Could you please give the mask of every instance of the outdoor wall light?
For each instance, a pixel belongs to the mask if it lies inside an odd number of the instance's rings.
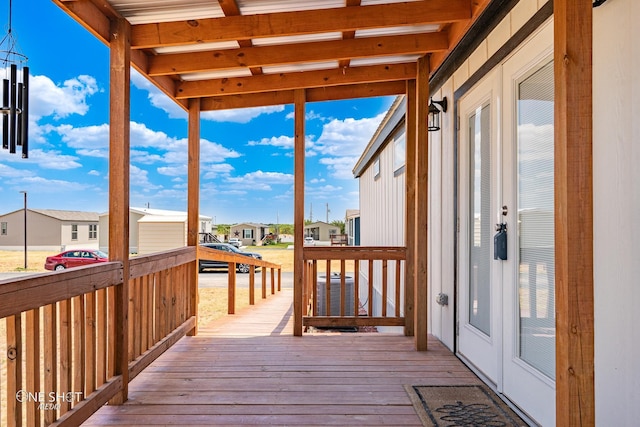
[[[428,115],[428,131],[436,131],[440,130],[440,114],[441,112],[445,113],[447,110],[447,98],[445,97],[440,101],[434,101],[431,97],[430,101]]]

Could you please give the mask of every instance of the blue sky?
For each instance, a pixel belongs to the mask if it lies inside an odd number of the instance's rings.
[[[104,212],[108,209],[108,154],[109,52],[105,46],[48,0],[13,0],[12,32],[18,44],[18,50],[29,58],[30,75],[30,158],[25,160],[0,148],[0,214],[19,209],[24,205],[21,190],[27,191],[29,207]],[[293,105],[278,106],[202,113],[201,129],[200,213],[215,218],[216,223],[259,222],[270,223],[293,223]],[[314,220],[326,220],[326,204],[330,204],[329,221],[344,219],[346,209],[358,209],[358,184],[350,172],[394,98],[384,97],[335,102],[309,103],[306,107],[306,165],[305,218],[309,219],[312,205]],[[132,71],[131,110],[131,206],[186,211],[187,114],[136,72]],[[0,19],[3,37],[7,32],[8,3],[3,1]],[[0,74],[6,75],[4,64],[0,64]]]

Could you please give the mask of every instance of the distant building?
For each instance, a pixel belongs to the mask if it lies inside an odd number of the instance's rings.
[[[330,224],[320,221],[318,221],[304,226],[304,237],[310,236],[316,241],[322,241],[331,242],[331,236],[335,236],[340,235],[340,227],[335,225]]]
[[[129,213],[130,230],[129,243],[129,253],[146,254],[187,246],[187,212],[167,210],[140,208],[131,207]],[[99,235],[99,246],[101,250],[108,251],[109,240],[108,231],[109,212],[100,214],[100,228],[105,231]],[[199,233],[212,233],[212,217],[200,215]]]
[[[347,245],[352,246],[360,246],[360,211],[356,209],[347,209],[345,217],[345,231],[347,235]]]
[[[250,223],[240,223],[231,226],[230,231],[229,238],[239,238],[242,242],[242,246],[251,245],[262,245],[262,240],[271,232],[269,226],[264,224]]]
[[[27,245],[29,250],[37,250],[57,252],[71,248],[77,248],[98,249],[99,214],[95,212],[90,212],[44,209],[27,209]],[[0,216],[0,250],[22,250],[24,246],[24,234],[25,230],[24,217],[24,210],[20,209]]]

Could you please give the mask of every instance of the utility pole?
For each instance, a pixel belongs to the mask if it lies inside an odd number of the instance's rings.
[[[313,212],[312,203],[310,203],[310,222],[313,222]]]
[[[20,193],[24,194],[24,268],[26,271],[28,265],[27,260],[27,252],[28,254],[27,247],[27,191],[20,191]]]
[[[329,205],[330,204],[326,203],[326,223],[329,223],[329,214],[330,212]]]

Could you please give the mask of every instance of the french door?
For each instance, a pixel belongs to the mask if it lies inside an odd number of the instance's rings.
[[[552,52],[553,40],[552,25],[548,24],[503,63],[497,67],[459,101],[460,126],[459,141],[459,240],[458,325],[457,348],[460,355],[480,373],[483,378],[540,425],[555,425],[555,327],[554,212],[553,71]]]

